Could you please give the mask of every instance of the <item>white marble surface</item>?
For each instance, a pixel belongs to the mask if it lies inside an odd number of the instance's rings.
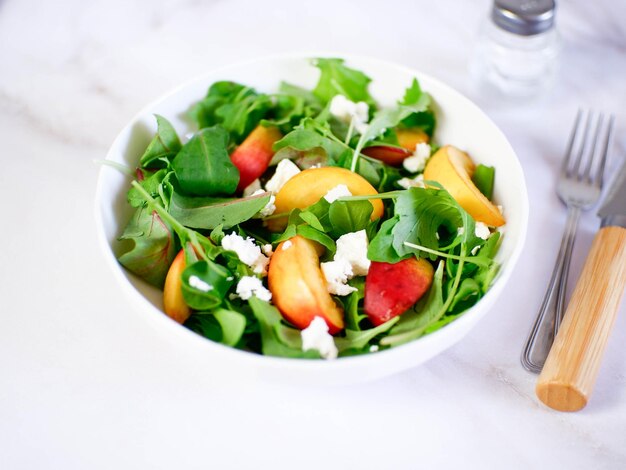
[[[607,0],[561,2],[558,21],[565,42],[558,86],[545,101],[514,106],[491,103],[470,91],[465,62],[488,1],[262,1],[158,1],[0,0],[0,197],[3,207],[0,228],[0,469],[217,468],[377,468],[529,468],[626,469],[626,369],[623,346],[626,342],[626,307],[622,306],[590,404],[575,415],[553,412],[540,405],[534,395],[535,377],[520,368],[519,353],[549,276],[565,217],[553,190],[556,170],[576,108],[581,105],[614,112],[618,123],[609,169],[626,156],[626,3]],[[442,79],[478,101],[509,137],[524,167],[530,192],[531,215],[527,247],[509,288],[492,313],[461,343],[422,366],[373,383],[342,387],[289,387],[232,374],[219,379],[194,367],[187,349],[158,336],[131,312],[98,251],[93,220],[93,198],[98,169],[92,159],[102,158],[117,132],[146,103],[178,83],[217,66],[267,53],[327,50],[380,57],[420,69]],[[599,222],[590,212],[583,217],[572,273],[575,278]]]

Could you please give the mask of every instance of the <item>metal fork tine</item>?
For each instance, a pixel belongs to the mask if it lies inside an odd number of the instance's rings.
[[[588,136],[593,118],[593,111],[587,111],[585,121],[584,130],[573,166],[567,176],[577,176],[579,173],[580,164],[582,159],[583,153],[585,151],[587,143],[587,136]]]
[[[596,121],[595,130],[593,134],[592,142],[589,151],[589,158],[585,159],[587,160],[584,171],[581,176],[581,179],[586,179],[591,181],[590,174],[594,161],[598,158],[599,154],[597,150],[598,137],[601,131],[604,117],[600,112]]]
[[[598,168],[594,177],[589,176],[589,182],[600,188],[602,187],[603,183],[604,174],[604,170],[608,152],[608,145],[610,141],[613,128],[614,120],[614,115],[610,115],[602,143],[601,158],[599,163]]]
[[[572,158],[573,152],[572,152],[583,111],[582,109],[578,109],[574,125],[571,132],[565,154],[565,158],[563,160],[561,170],[561,174],[567,174],[569,164]]]

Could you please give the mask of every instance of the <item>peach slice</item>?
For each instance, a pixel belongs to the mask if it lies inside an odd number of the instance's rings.
[[[429,136],[425,132],[420,129],[410,129],[397,129],[396,133],[400,147],[402,147],[412,152],[416,149],[417,144],[422,143],[429,143]]]
[[[363,154],[381,161],[392,166],[400,166],[404,159],[412,155],[412,152],[405,148],[386,145],[378,145],[365,148],[362,151]]]
[[[275,127],[266,127],[258,125],[234,151],[230,157],[232,162],[237,168],[240,174],[240,178],[237,191],[241,191],[262,175],[267,169],[274,154],[272,147],[274,143],[282,138],[281,132]]]
[[[480,192],[471,179],[475,166],[470,157],[464,152],[452,146],[448,145],[439,149],[429,160],[424,171],[424,179],[439,182],[463,208],[476,220],[484,223],[489,226],[497,227],[505,224],[505,219],[497,207]]]
[[[376,326],[380,325],[403,313],[418,301],[431,286],[434,274],[433,266],[426,260],[415,258],[409,258],[396,263],[372,262],[365,283],[364,310],[371,322]]]
[[[181,249],[170,266],[165,281],[163,293],[163,298],[164,310],[167,315],[178,323],[182,324],[190,317],[191,310],[185,302],[182,293],[182,281],[181,276],[186,266],[184,250]]]
[[[268,273],[268,283],[274,303],[285,319],[301,330],[306,328],[316,316],[323,318],[326,322],[332,335],[344,328],[343,311],[333,300],[326,287],[326,281],[320,268],[319,257],[323,249],[319,244],[300,236],[296,236],[279,244],[271,258]]]
[[[319,201],[330,190],[341,184],[346,185],[352,195],[356,196],[377,194],[376,189],[366,180],[361,176],[347,169],[335,167],[323,167],[319,168],[310,168],[305,170],[288,180],[276,195],[275,206],[276,206],[275,214],[287,213],[295,208],[305,208]],[[373,211],[371,215],[371,220],[376,220],[384,214],[384,206],[381,200],[372,198]],[[287,216],[268,220],[268,228],[273,231],[283,230],[287,222]]]

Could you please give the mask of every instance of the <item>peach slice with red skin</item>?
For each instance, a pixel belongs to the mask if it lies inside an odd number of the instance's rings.
[[[372,323],[376,326],[380,325],[405,312],[423,296],[431,286],[434,274],[433,266],[426,260],[412,257],[402,260],[397,263],[372,262],[366,277],[365,286],[364,309],[366,314]]]
[[[499,209],[480,192],[471,179],[475,166],[470,157],[464,152],[452,146],[448,145],[441,148],[429,159],[424,171],[424,179],[440,183],[460,205],[477,221],[482,222],[489,226],[498,227],[505,224],[505,220]]]
[[[296,236],[279,244],[270,260],[268,275],[268,283],[274,305],[278,308],[284,318],[299,329],[307,328],[313,319],[317,316],[323,318],[328,325],[330,334],[335,334],[344,328],[343,310],[336,304],[327,290],[326,281],[320,267],[319,257],[323,250],[321,245],[300,236]]]
[[[282,138],[282,134],[277,127],[265,127],[259,124],[234,151],[230,157],[231,161],[237,168],[240,174],[240,178],[237,191],[241,192],[255,180],[261,176],[267,169],[274,154],[272,147],[274,143]]]
[[[191,310],[184,300],[182,290],[182,273],[186,266],[184,250],[181,249],[171,264],[167,274],[164,286],[163,297],[164,313],[177,322],[182,324],[190,317]]]
[[[398,140],[398,146],[384,145],[379,145],[363,148],[362,153],[392,166],[400,166],[405,159],[413,154],[418,143],[427,143],[429,139],[428,135],[420,129],[397,129],[396,133]]]
[[[341,184],[346,185],[352,195],[357,196],[378,194],[375,188],[366,180],[362,176],[347,169],[336,167],[323,167],[319,168],[309,168],[289,179],[276,195],[275,204],[276,208],[275,214],[287,213],[296,208],[305,208],[317,202],[332,189]],[[284,229],[287,223],[287,216],[267,220],[268,228],[273,231],[280,231]],[[377,199],[370,200],[374,210],[371,215],[371,220],[376,220],[384,214],[384,206],[381,200]]]

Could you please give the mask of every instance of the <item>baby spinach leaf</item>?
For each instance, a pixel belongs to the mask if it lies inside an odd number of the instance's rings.
[[[371,79],[362,72],[348,67],[344,65],[344,60],[336,58],[318,58],[312,64],[320,69],[321,74],[313,93],[318,99],[324,103],[329,102],[335,95],[340,94],[355,102],[363,101],[374,107],[375,103],[368,90]]]
[[[329,212],[329,220],[332,227],[332,235],[338,237],[346,233],[355,232],[365,229],[369,224],[371,214],[373,210],[372,204],[368,201],[335,201],[330,205]]]
[[[321,231],[317,230],[309,225],[298,225],[296,228],[296,233],[303,237],[317,242],[324,246],[327,250],[327,254],[331,256],[335,253],[336,249],[336,245],[333,239]]]
[[[493,192],[494,183],[495,175],[495,171],[494,167],[479,164],[476,168],[474,173],[472,177],[472,180],[476,186],[480,191],[487,199],[491,199]]]
[[[174,235],[170,226],[160,218],[157,213],[145,207],[140,207],[135,212],[119,239],[132,242],[131,248],[125,251],[118,257],[118,261],[127,269],[151,284],[161,288],[163,287],[166,275],[176,253]]]
[[[196,310],[210,310],[219,306],[230,288],[233,284],[234,278],[228,269],[221,265],[207,260],[201,260],[187,266],[183,272],[181,277],[182,281],[182,291],[185,302],[192,308]],[[197,287],[197,283],[203,284],[202,288]]]
[[[482,294],[480,286],[474,278],[469,277],[463,279],[460,283],[457,291],[454,296],[450,305],[450,311],[452,312],[465,310],[478,301]],[[460,303],[460,307],[458,310],[459,305]]]
[[[169,212],[175,218],[184,226],[200,229],[213,229],[221,225],[225,230],[250,219],[268,204],[271,196],[269,192],[244,198],[220,198],[190,197],[174,192],[171,198]]]
[[[357,289],[357,291],[352,292],[347,298],[344,303],[344,313],[346,324],[346,330],[359,331],[361,330],[360,324],[363,319],[367,318],[360,307],[360,303],[364,297],[364,291],[365,277],[358,276],[350,280],[349,284]]]
[[[298,214],[301,219],[315,229],[319,231],[324,232],[324,227],[321,223],[317,217],[313,212],[304,210],[306,211],[302,211]]]
[[[393,247],[394,236],[392,232],[399,219],[398,217],[393,217],[383,222],[377,234],[369,241],[367,257],[372,261],[375,261],[391,263],[396,263],[408,256],[400,256]]]
[[[185,326],[189,328],[193,331],[212,340],[226,345],[236,347],[241,340],[246,328],[247,323],[245,315],[237,311],[223,308],[218,309],[206,312],[198,312],[194,314],[185,322]]]
[[[213,196],[219,194],[232,194],[236,189],[239,179],[239,172],[230,159],[226,149],[228,141],[228,133],[222,128],[217,126],[204,129],[195,134],[182,148],[174,160],[172,165],[181,188],[188,194],[199,196]]]
[[[169,121],[160,115],[154,114],[157,121],[157,132],[140,159],[140,166],[144,168],[153,167],[164,166],[173,159],[181,148],[181,144],[178,136],[175,130]]]
[[[301,155],[306,152],[318,155],[323,152],[324,155],[332,161],[336,161],[345,150],[345,148],[336,142],[321,134],[312,129],[298,128],[287,134],[280,140],[274,144],[273,149],[278,155],[274,157],[273,162],[282,157],[277,153],[290,151]]]

